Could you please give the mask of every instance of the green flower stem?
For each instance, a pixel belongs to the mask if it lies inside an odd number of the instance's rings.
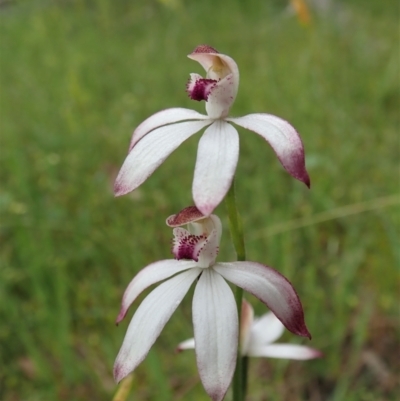
[[[233,243],[237,254],[237,261],[245,261],[246,257],[245,252],[244,238],[242,225],[236,204],[234,181],[233,181],[225,199],[229,220],[229,226]],[[247,373],[247,363],[245,363],[244,359],[241,355],[240,348],[241,350],[241,344],[239,344],[236,367],[233,380],[233,401],[244,401],[246,393]],[[243,293],[243,289],[237,286],[235,293],[235,299],[237,306],[239,318],[239,327],[240,327]]]
[[[242,224],[236,205],[234,182],[232,184],[229,190],[225,199],[229,220],[229,226],[233,243],[237,254],[237,261],[245,261],[246,259],[244,240],[243,229]]]

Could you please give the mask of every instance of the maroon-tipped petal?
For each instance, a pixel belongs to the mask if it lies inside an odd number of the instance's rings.
[[[115,324],[118,326],[120,322],[124,319],[128,310],[129,309],[126,309],[122,307],[121,308],[121,309],[116,319]]]
[[[272,147],[282,165],[289,174],[309,187],[310,187],[310,179],[306,170],[304,149],[302,141],[300,136],[294,127],[286,121],[276,116],[262,113],[256,113],[237,118],[227,118],[226,120],[256,133],[266,140]]]
[[[114,185],[114,196],[117,197],[122,196],[130,192],[132,192],[131,191],[130,187],[126,186],[119,182],[115,182]]]
[[[305,324],[303,308],[297,293],[289,281],[281,274],[273,268],[258,263],[245,261],[245,262],[218,263],[212,267],[227,280],[240,287],[252,294],[262,301],[276,316],[288,330],[297,335],[310,338],[311,340],[311,336]]]

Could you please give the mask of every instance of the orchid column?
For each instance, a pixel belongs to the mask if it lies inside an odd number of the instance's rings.
[[[138,309],[132,321],[115,365],[115,378],[120,380],[141,362],[171,315],[194,280],[200,277],[196,287],[193,314],[197,360],[201,379],[207,392],[213,400],[222,400],[231,381],[235,364],[236,370],[233,389],[235,401],[244,400],[242,355],[238,348],[238,321],[242,305],[242,288],[255,295],[269,307],[289,330],[299,335],[310,336],[304,322],[301,304],[291,284],[274,270],[246,261],[243,234],[238,212],[236,207],[233,181],[239,155],[239,134],[232,123],[255,132],[270,144],[282,165],[290,175],[310,186],[310,181],[305,166],[303,145],[297,131],[287,122],[270,114],[252,114],[237,118],[229,117],[229,112],[237,94],[239,83],[239,73],[237,65],[233,59],[208,46],[200,45],[188,57],[200,63],[206,72],[206,78],[192,73],[186,90],[193,100],[205,101],[207,116],[193,110],[181,108],[166,109],[151,116],[137,127],[133,134],[128,154],[115,182],[115,196],[123,195],[139,187],[181,143],[206,127],[199,142],[192,189],[195,206],[184,210],[167,221],[173,227],[190,224],[193,231],[174,228],[175,241],[174,254],[179,262],[163,261],[147,267],[134,279],[126,291],[118,321],[124,317],[127,309],[139,293],[150,285],[185,270],[157,287],[145,300]],[[238,262],[227,264],[216,263],[221,226],[219,219],[211,213],[225,197],[227,205],[231,234],[237,253]],[[154,312],[157,296],[167,305],[166,293],[175,301],[156,322],[148,318],[149,311]],[[201,311],[200,301],[195,302],[197,290],[205,297],[210,296],[227,302],[223,312],[218,312],[215,304],[204,305],[207,312]],[[199,330],[200,320],[208,322],[211,332],[206,335]],[[236,284],[235,302],[231,291],[222,277]],[[217,337],[212,348],[208,349],[205,344],[215,335]],[[215,353],[223,359],[211,362]],[[138,330],[147,340],[138,339]],[[231,350],[238,355],[237,364]],[[230,345],[230,351],[226,351],[225,343]]]

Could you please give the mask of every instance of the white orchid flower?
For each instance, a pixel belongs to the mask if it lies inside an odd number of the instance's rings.
[[[207,115],[203,115],[193,110],[182,108],[172,108],[161,111],[153,115],[140,124],[133,133],[128,154],[116,180],[114,190],[116,196],[124,195],[140,186],[165,160],[180,144],[199,131],[208,126],[199,142],[192,189],[194,202],[198,209],[205,215],[209,215],[225,196],[233,179],[239,156],[239,135],[232,123],[255,132],[270,144],[285,169],[295,178],[310,186],[310,181],[305,166],[304,151],[301,139],[296,130],[287,122],[275,116],[267,114],[252,114],[236,118],[228,117],[229,111],[236,97],[239,83],[239,70],[234,60],[228,56],[220,53],[211,47],[201,44],[188,57],[200,63],[207,72],[206,79],[193,73],[186,89],[193,100],[205,100]]]
[[[241,355],[249,357],[263,357],[298,360],[308,360],[323,357],[320,351],[310,347],[287,343],[275,343],[276,340],[282,336],[285,328],[279,319],[271,311],[258,318],[254,318],[254,312],[252,306],[245,300],[243,300],[242,309],[240,333],[241,343]],[[195,339],[191,338],[179,344],[176,350],[181,351],[195,348]]]
[[[310,337],[304,321],[302,305],[296,292],[288,280],[274,269],[258,263],[250,262],[234,262],[224,263],[216,262],[222,229],[220,219],[215,215],[205,217],[194,205],[167,219],[167,224],[174,228],[173,253],[176,259],[158,261],[142,269],[133,279],[124,293],[121,309],[117,319],[117,324],[124,318],[129,307],[141,292],[153,284],[165,280],[147,296],[137,309],[130,323],[124,340],[116,360],[114,370],[115,379],[119,381],[135,369],[145,357],[194,281],[198,278],[194,294],[192,310],[197,363],[201,380],[206,391],[214,401],[222,400],[231,382],[235,367],[238,342],[238,316],[233,292],[225,280],[229,281],[254,295],[269,307],[289,330],[297,335]],[[188,224],[188,230],[178,226]]]

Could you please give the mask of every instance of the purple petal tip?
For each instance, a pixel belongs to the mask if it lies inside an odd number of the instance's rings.
[[[122,320],[123,320],[126,314],[126,311],[123,310],[122,309],[117,317],[115,322],[117,326]]]
[[[114,367],[113,376],[114,374],[114,379],[118,384],[126,375],[122,370],[122,366],[118,364],[117,366],[117,363]]]
[[[120,184],[121,183],[115,182],[114,187],[114,193],[115,197],[118,197],[124,195],[130,191],[125,187]]]
[[[295,171],[286,170],[294,177],[294,178],[302,182],[303,182],[309,189],[311,185],[310,178],[307,172],[303,166]]]
[[[306,172],[306,174],[303,180],[302,180],[309,189],[310,189],[311,185],[310,178],[308,174]]]
[[[286,327],[295,334],[303,337],[307,337],[311,341],[312,337],[306,326],[303,313],[300,315],[302,315],[300,319],[296,319],[296,320],[293,325],[289,325],[292,327]]]
[[[287,325],[286,328],[294,334],[295,334],[302,337],[306,337],[310,340],[313,338],[305,325],[304,321],[301,322],[297,322],[293,325]]]
[[[322,352],[318,350],[315,349],[313,350],[314,352],[313,358],[323,358],[324,356],[323,352]]]

